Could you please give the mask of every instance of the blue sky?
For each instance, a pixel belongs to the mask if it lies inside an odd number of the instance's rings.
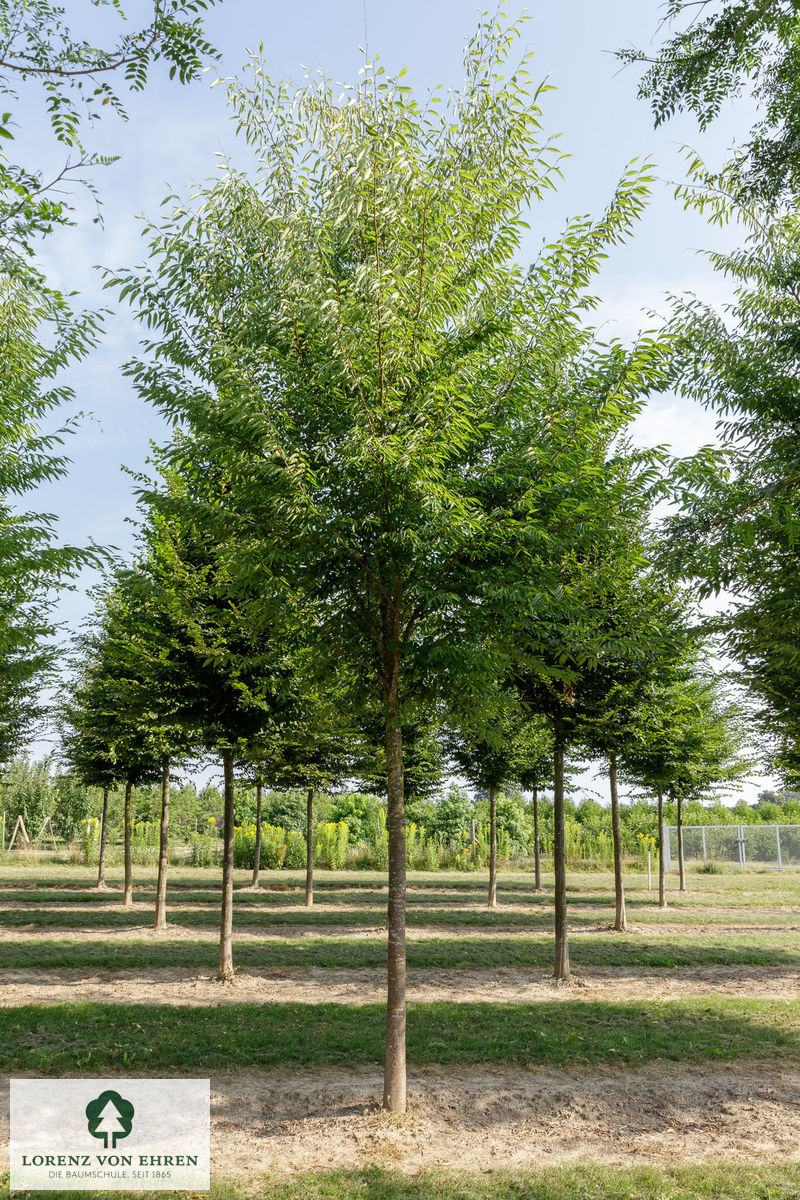
[[[713,130],[701,136],[692,120],[684,118],[654,132],[648,107],[636,98],[638,72],[619,65],[612,52],[621,46],[650,46],[663,12],[655,0],[564,0],[559,4],[531,3],[520,45],[534,51],[533,75],[555,87],[541,98],[544,131],[557,135],[564,154],[562,186],[530,215],[531,230],[522,257],[527,258],[573,214],[602,211],[622,171],[632,159],[653,159],[659,179],[648,210],[630,244],[614,250],[595,285],[610,331],[626,336],[653,323],[646,310],[666,311],[666,293],[691,290],[718,304],[729,295],[724,282],[714,276],[697,250],[732,243],[736,231],[711,229],[673,200],[669,182],[683,178],[682,144],[689,143],[714,163],[738,133],[743,136],[751,114],[747,100],[729,106]],[[86,307],[116,303],[101,287],[97,266],[114,268],[144,261],[140,214],[155,216],[163,199],[214,173],[217,154],[235,151],[235,132],[225,110],[225,88],[210,89],[213,73],[186,89],[169,81],[157,68],[145,93],[130,98],[128,124],[110,117],[89,134],[92,150],[120,155],[120,161],[94,175],[103,200],[104,227],[91,224],[92,209],[79,197],[80,226],[57,234],[43,246],[42,260],[51,279],[66,291],[78,290]],[[270,74],[297,79],[318,65],[337,80],[353,81],[364,59],[365,23],[370,55],[378,54],[389,72],[408,66],[406,82],[418,90],[460,83],[462,45],[477,23],[479,8],[466,0],[405,0],[404,4],[366,0],[294,0],[293,4],[226,0],[206,17],[207,36],[223,52],[218,74],[232,76],[260,43]],[[135,504],[129,471],[143,468],[150,439],[162,440],[165,432],[157,415],[140,402],[120,372],[120,365],[137,350],[138,330],[123,307],[111,315],[102,347],[70,374],[79,407],[89,414],[68,447],[74,464],[68,478],[42,491],[39,505],[59,514],[62,539],[130,548]],[[645,443],[669,442],[677,453],[688,453],[713,438],[713,417],[670,397],[653,401],[637,424],[636,436]],[[16,152],[44,169],[62,162],[35,101],[23,107]],[[62,599],[61,616],[73,628],[88,609],[85,581]],[[86,0],[69,0],[67,14],[85,33],[99,14]],[[139,0],[128,6],[130,26],[148,7]],[[512,19],[523,14],[525,5],[509,0],[504,9]],[[89,37],[113,26],[113,15],[100,13],[103,23]]]

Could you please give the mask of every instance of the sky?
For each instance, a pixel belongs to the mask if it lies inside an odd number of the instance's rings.
[[[222,52],[218,67],[187,88],[168,80],[165,68],[155,68],[145,92],[127,98],[128,123],[109,117],[86,134],[93,151],[120,156],[118,162],[92,175],[102,200],[103,226],[92,223],[93,210],[85,196],[77,195],[79,227],[60,231],[43,245],[41,258],[50,280],[88,308],[112,306],[101,346],[68,374],[84,418],[68,449],[73,464],[66,478],[41,490],[37,506],[58,514],[60,538],[75,545],[93,541],[126,552],[132,548],[135,474],[145,466],[150,440],[164,441],[166,431],[158,415],[141,402],[120,370],[136,352],[140,332],[128,311],[102,285],[99,267],[114,269],[145,261],[141,216],[155,217],[167,195],[187,196],[192,184],[214,175],[220,153],[237,158],[236,132],[225,108],[225,87],[210,87],[214,78],[233,76],[259,46],[269,75],[301,81],[307,69],[321,68],[335,80],[354,81],[364,61],[364,47],[391,72],[407,67],[406,82],[422,95],[431,87],[460,84],[463,43],[476,26],[480,7],[464,0],[294,0],[291,4],[254,0],[225,0],[205,16],[207,38]],[[700,135],[692,118],[680,118],[655,131],[647,104],[637,99],[638,69],[621,67],[613,51],[622,47],[654,48],[664,8],[653,0],[564,0],[559,4],[510,0],[503,6],[510,19],[527,14],[519,47],[534,52],[532,75],[553,88],[541,97],[543,131],[555,137],[564,156],[562,184],[529,214],[530,230],[520,258],[527,260],[575,214],[602,213],[624,168],[633,160],[652,160],[657,179],[648,209],[629,244],[613,249],[593,288],[601,300],[598,316],[610,333],[627,338],[652,325],[668,308],[667,295],[691,291],[717,306],[729,299],[729,289],[707,264],[701,250],[735,244],[735,229],[714,230],[672,197],[674,183],[684,178],[684,147],[689,144],[713,165],[736,137],[743,138],[751,116],[748,99],[729,104],[712,130]],[[675,454],[689,454],[714,438],[714,416],[671,395],[652,400],[636,424],[633,436],[643,444],[669,444]],[[33,92],[20,108],[15,156],[47,172],[61,166],[64,152],[53,141]],[[73,28],[99,43],[118,19],[83,0],[68,0],[66,11]],[[67,628],[76,628],[90,608],[88,575],[60,599],[59,614]],[[146,0],[125,4],[130,28],[147,15]],[[743,790],[751,800],[764,781],[758,779]]]

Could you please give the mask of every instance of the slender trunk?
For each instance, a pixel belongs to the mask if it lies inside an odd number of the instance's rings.
[[[313,851],[314,847],[313,838],[314,834],[313,827],[313,805],[314,789],[310,786],[307,795],[306,830],[306,872],[305,907],[313,907]]]
[[[489,791],[490,815],[490,846],[489,875],[488,908],[497,908],[497,832],[496,809],[496,786],[491,783]]]
[[[387,825],[389,849],[388,881],[389,887],[387,922],[388,936],[387,1026],[383,1106],[393,1112],[404,1113],[406,1109],[406,967],[405,932],[406,875],[403,759],[398,690],[399,663],[396,655],[391,687],[387,688],[385,726],[387,777]]]
[[[568,981],[570,976],[567,919],[564,804],[564,736],[560,718],[556,718],[554,725],[554,864],[555,881],[554,892],[555,916],[555,959],[554,976],[557,981]]]
[[[541,874],[541,863],[539,829],[538,794],[538,789],[534,787],[533,792],[534,842],[535,874],[534,889],[535,893],[542,893]]]
[[[107,831],[108,797],[109,789],[105,788],[103,792],[103,803],[101,823],[99,854],[97,886],[98,889],[106,889],[105,870]]]
[[[124,809],[124,883],[123,904],[124,908],[130,908],[132,904],[133,887],[132,882],[131,835],[131,797],[132,785],[131,781],[127,779],[125,788]]]
[[[162,762],[162,794],[159,857],[154,924],[154,929],[163,930],[167,928],[166,912],[167,862],[169,838],[170,769],[170,756],[165,755]]]
[[[678,850],[679,872],[679,889],[682,893],[687,891],[684,855],[682,813],[682,797],[678,794],[677,801],[677,836]]]
[[[227,751],[223,756],[224,782],[224,806],[222,900],[220,936],[220,949],[218,979],[222,981],[229,981],[233,979],[234,972],[232,954],[234,842],[234,801],[233,756]]]
[[[259,881],[262,834],[262,784],[257,782],[256,789],[257,806],[256,817],[256,832],[254,854],[254,862],[252,882],[252,888],[257,891],[260,885]]]
[[[614,862],[615,896],[615,913],[614,930],[621,932],[627,932],[625,900],[622,867],[622,847],[617,780],[617,760],[616,753],[612,752],[609,759],[609,774]]]
[[[657,786],[658,839],[659,859],[659,908],[663,909],[667,907],[665,887],[664,845],[663,832],[663,790],[660,781]]]

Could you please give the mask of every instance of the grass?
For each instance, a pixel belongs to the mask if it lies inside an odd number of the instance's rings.
[[[800,1164],[754,1166],[740,1163],[683,1167],[633,1167],[569,1166],[536,1171],[485,1171],[473,1174],[434,1169],[411,1176],[376,1165],[361,1169],[266,1176],[251,1186],[222,1181],[213,1184],[209,1200],[795,1200],[800,1191]],[[138,1200],[142,1192],[76,1192],[87,1200]],[[16,1200],[62,1200],[64,1192],[14,1192]],[[7,1177],[0,1184],[0,1200],[9,1200]],[[148,1192],[149,1197],[174,1197],[176,1192]]]
[[[584,970],[597,966],[671,968],[702,966],[773,966],[800,967],[800,935],[758,937],[739,935],[648,937],[598,933],[570,936],[570,956],[573,969]],[[0,970],[145,970],[167,967],[214,971],[219,957],[216,941],[172,940],[167,933],[161,940],[96,940],[62,941],[29,938],[16,942],[0,942]],[[382,933],[374,936],[353,938],[308,936],[263,940],[234,938],[234,962],[239,968],[286,969],[336,968],[341,969],[385,968],[386,940]],[[447,969],[552,968],[553,959],[552,934],[544,933],[537,936],[492,937],[474,936],[437,937],[407,940],[407,962],[410,969]]]
[[[230,1004],[188,1008],[154,1005],[76,1004],[30,1005],[0,1010],[0,1033],[6,1070],[59,1075],[117,1070],[200,1073],[258,1067],[373,1064],[383,1062],[386,1015],[383,1004],[348,1005],[336,1004]],[[657,1059],[704,1061],[780,1055],[783,1060],[800,1058],[800,1001],[707,999],[626,1003],[563,1001],[530,1004],[422,1003],[409,1005],[407,1056],[412,1066],[498,1064],[557,1066],[643,1063]]]

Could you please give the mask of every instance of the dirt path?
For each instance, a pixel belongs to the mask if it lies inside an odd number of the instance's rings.
[[[800,1070],[767,1062],[703,1067],[659,1062],[635,1069],[557,1071],[553,1070],[431,1069],[409,1075],[409,1111],[405,1117],[391,1117],[377,1109],[382,1083],[380,1072],[332,1070],[255,1072],[212,1077],[212,1172],[215,1177],[246,1178],[268,1171],[284,1172],[383,1163],[411,1172],[435,1165],[478,1171],[496,1168],[545,1166],[568,1162],[602,1162],[612,1164],[696,1162],[700,1160],[797,1161],[800,1157]],[[7,1167],[8,1089],[0,1079],[0,1166]]]
[[[242,968],[232,984],[220,985],[209,973],[177,968],[123,971],[4,971],[0,980],[0,1006],[80,1002],[159,1004],[191,1007],[232,1003],[382,1003],[385,999],[385,973],[380,970],[299,969],[261,970]],[[770,999],[800,998],[800,971],[791,968],[731,967],[696,967],[679,969],[591,968],[577,975],[572,987],[555,987],[544,969],[450,970],[409,970],[408,979],[409,998],[413,1001],[529,1003],[558,1000],[601,1001],[633,1001],[717,995]]]

